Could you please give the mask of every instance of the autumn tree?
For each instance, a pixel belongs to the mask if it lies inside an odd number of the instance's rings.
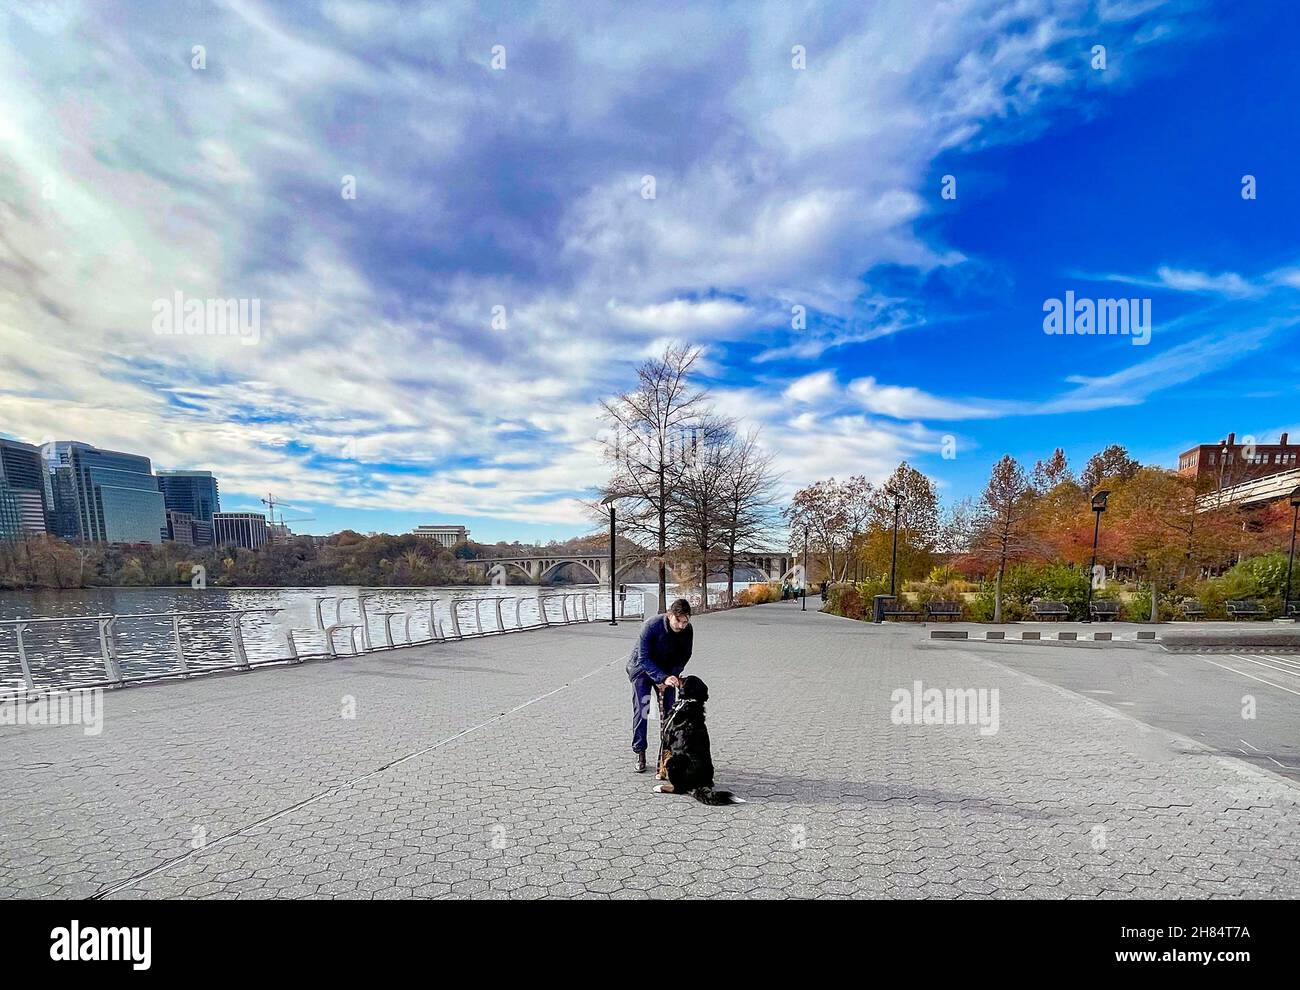
[[[789,528],[791,550],[796,553],[802,551],[803,537],[806,532],[810,551],[823,553],[827,556],[826,573],[828,578],[833,575],[836,549],[843,536],[846,521],[842,488],[833,477],[815,483],[797,491],[782,514]],[[811,577],[805,574],[805,582]]]
[[[1090,495],[1105,482],[1112,483],[1130,480],[1141,467],[1140,463],[1131,457],[1124,445],[1112,444],[1093,456],[1088,462],[1080,477],[1080,483],[1084,491]]]
[[[1005,455],[994,467],[977,509],[977,529],[973,548],[987,559],[996,560],[998,565],[995,579],[994,622],[1002,622],[1002,588],[1007,562],[1025,554],[1034,543],[1027,523],[1033,507],[1034,490],[1019,463],[1009,455]]]
[[[932,567],[940,536],[939,504],[934,485],[927,476],[903,461],[885,483],[870,492],[870,517],[863,539],[863,557],[872,573],[882,575],[889,572],[892,560],[895,505],[898,510],[898,574],[903,578],[924,576]]]

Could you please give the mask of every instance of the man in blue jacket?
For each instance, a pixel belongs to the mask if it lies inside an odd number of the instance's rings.
[[[673,602],[666,613],[648,618],[643,624],[637,644],[627,662],[627,672],[633,686],[633,750],[636,755],[635,772],[640,773],[646,770],[647,722],[652,687],[663,692],[663,712],[670,710],[675,700],[675,689],[680,686],[680,675],[692,655],[693,629],[690,624],[690,604],[685,598]]]

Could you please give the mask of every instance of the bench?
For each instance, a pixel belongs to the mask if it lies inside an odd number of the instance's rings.
[[[1039,600],[1031,603],[1030,609],[1034,619],[1045,619],[1050,618],[1060,620],[1067,618],[1069,614],[1069,608],[1061,602]]]
[[[1196,599],[1187,599],[1181,603],[1180,608],[1185,617],[1190,620],[1204,617],[1205,611],[1201,604]]]
[[[891,617],[897,618],[920,619],[922,615],[922,612],[910,609],[904,605],[895,605],[891,607],[887,605],[883,611],[883,616],[887,619]]]
[[[961,619],[961,603],[954,601],[934,601],[924,604],[924,611],[927,619],[932,619],[940,617],[944,617],[954,620]]]
[[[1286,615],[1287,618],[1295,618],[1300,617],[1300,602],[1289,602],[1287,606]]]
[[[1099,600],[1091,603],[1089,609],[1091,618],[1099,621],[1116,620],[1120,611],[1119,602],[1112,600]]]
[[[1265,610],[1259,603],[1253,600],[1229,600],[1224,604],[1230,619],[1247,618],[1266,615]]]

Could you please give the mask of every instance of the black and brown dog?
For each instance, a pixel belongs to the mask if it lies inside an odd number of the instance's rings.
[[[689,794],[704,804],[719,805],[745,802],[728,791],[713,790],[714,774],[709,736],[705,721],[705,703],[708,698],[708,686],[697,676],[688,676],[682,679],[677,701],[662,726],[659,779],[668,781],[653,788],[656,792]]]

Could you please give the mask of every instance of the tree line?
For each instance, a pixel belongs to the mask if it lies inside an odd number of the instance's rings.
[[[1189,591],[1196,580],[1225,571],[1244,560],[1288,548],[1293,513],[1284,502],[1253,509],[1234,504],[1197,511],[1197,499],[1214,485],[1160,466],[1142,464],[1116,443],[1093,455],[1076,476],[1060,448],[1028,470],[1008,454],[994,465],[981,496],[960,501],[941,513],[934,483],[904,462],[883,485],[875,486],[860,476],[842,483],[830,478],[799,490],[785,509],[793,548],[801,548],[805,533],[823,574],[834,582],[889,574],[895,510],[898,516],[898,579],[915,580],[928,576],[939,565],[948,572],[993,582],[994,622],[1002,619],[1003,584],[1010,566],[1021,564],[1085,565],[1091,560],[1096,519],[1091,498],[1103,489],[1109,495],[1097,535],[1097,560],[1114,578],[1131,577],[1142,581],[1151,592],[1150,613],[1154,622],[1162,596]]]
[[[192,584],[199,575],[203,584],[216,587],[361,585],[366,586],[422,586],[484,583],[484,576],[466,565],[464,548],[447,549],[412,535],[363,535],[347,529],[322,541],[300,536],[253,551],[241,548],[192,547],[174,543],[132,545],[72,544],[48,535],[15,542],[0,541],[0,589],[40,588],[59,589],[110,586],[171,586]]]

